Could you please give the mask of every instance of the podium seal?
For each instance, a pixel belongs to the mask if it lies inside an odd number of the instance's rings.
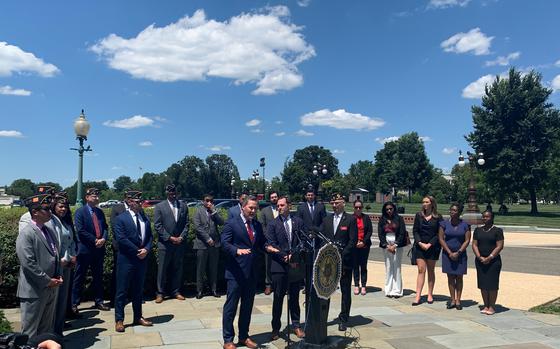
[[[317,256],[313,265],[313,270],[312,283],[318,297],[327,301],[336,290],[340,281],[342,270],[341,271],[342,263],[341,256],[337,248],[331,244],[327,244],[319,249]]]

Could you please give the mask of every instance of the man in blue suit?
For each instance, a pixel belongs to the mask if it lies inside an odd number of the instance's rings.
[[[239,344],[251,348],[257,348],[257,344],[248,336],[249,328],[256,287],[255,269],[258,250],[262,250],[266,240],[261,225],[256,218],[258,203],[256,197],[246,197],[243,201],[240,214],[231,217],[224,226],[221,237],[222,248],[227,256],[225,264],[225,278],[227,282],[227,298],[223,308],[223,329],[224,349],[235,349],[236,345],[233,342],[235,334],[233,324],[239,302],[241,299],[240,311],[238,323],[239,335]]]
[[[248,194],[246,193],[241,193],[238,198],[239,202],[237,205],[233,206],[228,209],[228,219],[230,219],[233,217],[239,216],[241,213],[242,209],[242,205],[245,200],[248,196]]]
[[[105,253],[105,244],[108,237],[108,228],[103,211],[96,206],[99,204],[99,190],[95,188],[88,188],[86,191],[86,205],[83,206],[76,210],[74,219],[75,229],[78,236],[78,248],[77,261],[74,281],[72,291],[72,313],[77,314],[84,282],[87,271],[91,266],[92,276],[92,284],[94,292],[95,302],[95,307],[100,310],[107,311],[111,309],[103,303],[103,286],[102,282],[103,270],[103,265]]]
[[[115,303],[115,328],[116,332],[124,332],[124,308],[126,304],[129,287],[131,288],[133,315],[133,325],[152,326],[152,322],[145,319],[142,315],[142,300],[143,288],[147,263],[146,257],[151,249],[153,240],[150,222],[141,209],[141,192],[137,191],[130,191],[125,194],[128,210],[117,216],[114,226],[116,239],[118,244],[117,279],[117,285]]]
[[[288,306],[291,317],[293,331],[298,338],[303,338],[305,334],[300,325],[300,317],[299,294],[301,282],[304,272],[303,259],[300,252],[295,251],[300,241],[297,233],[304,230],[304,223],[299,217],[290,214],[290,203],[288,197],[281,197],[277,202],[279,216],[268,224],[266,234],[267,242],[267,246],[271,246],[279,251],[271,254],[271,276],[274,292],[272,314],[272,331],[271,340],[274,341],[278,339],[281,326],[281,319],[284,297],[288,291],[289,302]]]

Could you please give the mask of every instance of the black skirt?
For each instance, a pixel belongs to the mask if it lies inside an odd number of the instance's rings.
[[[424,250],[417,245],[415,247],[415,253],[416,259],[433,260],[438,260],[440,255],[441,249],[441,245],[440,247],[439,243],[434,243],[428,250]]]
[[[475,262],[477,271],[477,278],[478,288],[484,290],[499,290],[499,280],[502,264],[500,256],[495,257],[490,263],[486,264],[481,263],[477,258]]]

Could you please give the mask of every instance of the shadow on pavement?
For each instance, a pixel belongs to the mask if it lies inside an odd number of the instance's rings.
[[[156,324],[159,324],[169,322],[174,318],[174,315],[172,314],[164,314],[166,315],[162,315],[154,316],[146,319]]]

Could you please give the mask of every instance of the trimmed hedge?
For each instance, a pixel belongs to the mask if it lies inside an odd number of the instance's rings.
[[[1,272],[3,282],[0,286],[0,308],[5,308],[17,306],[19,302],[16,295],[19,271],[19,263],[15,251],[15,247],[18,230],[18,223],[21,216],[26,212],[26,208],[9,208],[0,210],[0,248],[3,260]],[[192,221],[196,208],[189,208],[190,225],[184,262],[184,288],[187,292],[195,288],[196,282],[196,251],[192,249],[193,240],[195,236]],[[154,233],[154,241],[153,248],[148,257],[148,266],[144,288],[144,292],[147,297],[153,297],[157,289],[157,235],[153,226],[153,207],[145,210],[152,223],[152,229]],[[113,253],[111,247],[111,243],[113,236],[112,231],[109,231],[109,239],[107,246],[104,263],[103,273],[104,299],[110,299],[111,276],[113,265]],[[93,300],[93,294],[90,288],[91,276],[88,272],[82,300]],[[223,262],[224,258],[220,258],[218,281],[218,286],[222,291],[225,287]],[[110,209],[103,209],[110,227]],[[220,213],[227,218],[227,212],[223,209]]]

